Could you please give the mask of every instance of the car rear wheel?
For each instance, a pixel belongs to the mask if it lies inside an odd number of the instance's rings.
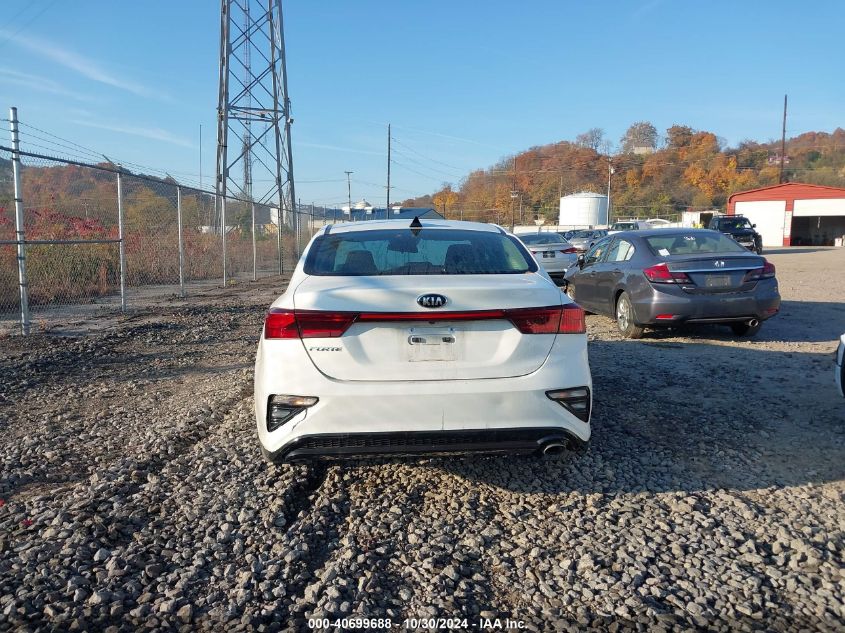
[[[753,326],[745,322],[730,323],[731,329],[736,336],[740,336],[751,337],[757,334],[763,324],[759,322]]]
[[[617,327],[620,333],[627,338],[636,339],[641,338],[644,332],[644,328],[637,326],[634,320],[634,313],[630,299],[625,291],[618,298],[616,309],[616,317]]]

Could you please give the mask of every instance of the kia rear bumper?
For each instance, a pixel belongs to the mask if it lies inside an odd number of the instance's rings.
[[[549,447],[561,446],[574,449],[583,447],[586,443],[566,428],[541,427],[537,428],[510,428],[421,432],[400,432],[329,434],[307,435],[298,437],[274,452],[263,451],[265,455],[273,464],[324,459],[340,459],[373,456],[429,456],[463,454],[539,454]]]

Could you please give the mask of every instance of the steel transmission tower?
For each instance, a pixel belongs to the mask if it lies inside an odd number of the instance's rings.
[[[216,185],[218,225],[223,236],[224,256],[224,284],[226,280],[226,196],[233,197],[278,209],[277,218],[279,253],[279,273],[283,270],[281,233],[286,226],[296,232],[295,198],[290,127],[293,122],[287,85],[283,22],[281,0],[221,0],[221,15]]]

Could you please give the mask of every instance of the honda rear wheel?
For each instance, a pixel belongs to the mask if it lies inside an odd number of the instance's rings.
[[[627,338],[633,339],[637,339],[641,338],[645,329],[637,325],[634,320],[634,314],[632,305],[629,297],[625,291],[618,298],[616,309],[616,317],[617,327],[620,333]]]

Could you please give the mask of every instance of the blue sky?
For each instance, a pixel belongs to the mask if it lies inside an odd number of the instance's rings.
[[[713,131],[732,144],[746,138],[765,141],[779,136],[783,93],[790,96],[789,135],[811,130],[830,131],[845,124],[845,47],[842,42],[845,2],[688,2],[657,0],[629,2],[381,1],[284,1],[290,96],[294,115],[293,142],[297,195],[305,202],[340,204],[347,198],[344,170],[352,170],[352,198],[385,202],[386,124],[394,124],[393,200],[429,192],[523,148],[573,138],[590,127],[601,127],[615,143],[633,121],[650,120],[662,132],[675,122]],[[0,107],[18,106],[21,120],[117,159],[155,167],[196,183],[199,172],[199,125],[203,127],[202,163],[205,186],[213,184],[218,73],[219,1],[5,0],[0,16]]]

